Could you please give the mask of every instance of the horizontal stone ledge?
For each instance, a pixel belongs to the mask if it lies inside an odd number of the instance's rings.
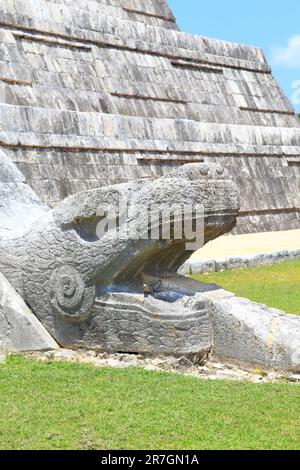
[[[252,153],[234,153],[230,152],[226,153],[223,151],[209,152],[205,150],[201,151],[179,150],[151,149],[141,148],[103,147],[83,147],[75,145],[74,146],[54,145],[30,144],[11,144],[0,141],[0,147],[7,148],[14,150],[55,150],[65,152],[95,152],[118,153],[116,152],[125,153],[151,153],[155,154],[188,155],[201,155],[205,158],[214,157],[233,157],[240,158],[244,157],[251,158],[260,158],[264,157],[277,158],[284,158],[287,156],[281,153],[279,154],[259,153],[256,154]]]
[[[208,65],[208,62],[203,62],[203,65],[199,64],[201,63],[197,63],[178,61],[172,60],[171,63],[172,66],[179,68],[194,70],[203,72],[212,73],[223,74],[223,70],[219,68],[213,67],[208,67],[210,66],[204,64],[207,63]],[[221,65],[224,66],[225,68],[225,65]]]
[[[296,115],[294,111],[283,110],[271,109],[249,108],[251,107],[240,107],[238,108],[242,111],[246,111],[259,113],[274,114],[287,115],[294,116]]]
[[[292,157],[286,158],[286,160],[289,166],[300,166],[300,155],[297,159],[297,157]]]
[[[209,259],[198,261],[187,261],[180,269],[180,274],[199,274],[211,272],[219,272],[225,270],[244,268],[274,264],[287,260],[292,260],[300,258],[300,248],[293,250],[284,250],[267,253],[259,253],[255,255],[234,256],[223,258]]]
[[[179,104],[188,105],[188,102],[183,100],[164,97],[158,97],[143,95],[130,94],[113,92],[109,94],[114,97],[128,99],[136,100],[151,101],[161,102]]]
[[[161,163],[166,162],[170,163],[171,162],[183,164],[192,163],[204,163],[204,159],[190,158],[162,157],[164,156],[160,157],[137,157],[138,162],[139,161],[148,162],[153,162]]]
[[[240,218],[242,215],[243,217],[261,215],[273,214],[292,213],[300,213],[300,207],[289,207],[287,208],[282,208],[264,209],[260,209],[249,211],[240,211],[239,214]]]
[[[139,15],[153,18],[160,19],[164,21],[169,22],[176,23],[176,18],[172,16],[167,16],[161,15],[154,13],[146,12],[142,10],[139,10],[126,7],[122,7],[122,10],[128,13],[136,14]]]
[[[189,59],[183,58],[186,62],[179,60],[182,58],[178,58],[178,60],[172,60],[171,63],[174,67],[177,67],[189,69],[193,69],[206,72],[212,72],[222,74],[225,72],[222,69],[214,67],[221,67],[230,69],[247,71],[252,72],[264,74],[270,74],[272,73],[270,69],[266,70],[257,69],[257,68],[248,67],[240,65],[236,65],[217,62],[206,60],[200,60]]]
[[[28,150],[56,150],[68,152],[92,152],[115,153],[126,153],[133,154],[137,153],[154,154],[164,154],[185,155],[189,155],[193,154],[198,155],[196,152],[172,150],[156,149],[134,148],[116,148],[94,147],[69,146],[57,145],[20,144],[11,144],[0,141],[0,147],[7,148],[15,150],[21,149]],[[203,159],[200,160],[203,162]],[[155,157],[155,159],[159,159]]]
[[[13,149],[38,150],[59,150],[69,152],[73,151],[88,152],[107,152],[114,153],[118,152],[129,153],[143,153],[189,155],[202,155],[206,158],[213,157],[248,157],[259,158],[264,157],[283,158],[287,156],[282,153],[277,154],[261,153],[257,154],[251,153],[236,153],[230,152],[226,153],[222,151],[211,152],[204,150],[195,151],[191,150],[182,150],[154,149],[138,148],[104,147],[83,147],[75,145],[74,146],[54,145],[30,144],[12,144],[0,141],[0,147]]]
[[[223,157],[252,158],[260,158],[262,157],[283,159],[283,164],[287,167],[287,158],[300,158],[300,146],[278,145],[271,146],[267,145],[257,145],[226,143],[206,143],[195,141],[156,139],[123,138],[99,136],[80,136],[73,134],[57,134],[15,131],[17,132],[1,132],[0,134],[0,146],[13,149],[42,149],[63,149],[70,150],[75,149],[118,152],[136,152],[143,151],[155,154],[169,154],[199,155],[202,157],[219,157],[221,162]]]
[[[3,82],[7,84],[12,85],[27,86],[32,87],[32,82],[28,81],[22,80],[6,77],[0,77],[0,82]]]
[[[89,46],[76,44],[68,42],[45,38],[46,37],[41,37],[34,35],[15,33],[13,33],[13,36],[18,40],[24,40],[32,42],[37,42],[42,43],[46,45],[53,46],[69,48],[78,50],[82,51],[91,52],[93,48]]]
[[[265,65],[258,68],[255,64],[247,66],[247,60],[244,60],[242,65],[239,60],[232,57],[219,56],[217,61],[200,58],[192,58],[176,53],[171,53],[169,47],[167,47],[165,52],[162,47],[158,50],[152,49],[149,47],[144,47],[131,46],[127,44],[121,44],[118,42],[113,43],[113,42],[106,40],[101,40],[82,37],[69,35],[57,32],[53,32],[27,26],[0,21],[0,28],[3,28],[11,30],[16,30],[48,37],[59,38],[67,41],[74,42],[84,43],[89,45],[93,45],[97,47],[108,48],[159,57],[163,57],[168,59],[179,60],[194,64],[217,66],[231,69],[248,71],[256,73],[271,74],[272,72],[269,66]],[[236,62],[230,64],[225,61],[230,60]],[[186,52],[190,52],[188,48]],[[197,53],[199,51],[193,51]]]

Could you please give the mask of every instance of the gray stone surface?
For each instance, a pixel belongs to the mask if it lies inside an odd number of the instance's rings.
[[[37,318],[62,347],[90,348],[112,352],[132,352],[158,355],[184,356],[191,360],[202,361],[210,354],[216,357],[281,369],[300,370],[300,319],[234,296],[215,285],[203,284],[175,274],[190,253],[186,249],[186,240],[176,241],[172,230],[168,240],[137,239],[133,236],[153,204],[203,204],[205,209],[204,228],[204,243],[230,230],[234,224],[239,205],[236,188],[223,171],[214,165],[200,164],[189,164],[153,182],[144,180],[80,193],[66,199],[52,211],[45,208],[8,159],[2,152],[0,172],[0,201],[0,217],[5,228],[17,203],[21,214],[23,204],[31,226],[13,224],[0,239],[0,269],[35,313],[37,319],[27,310],[23,301],[10,286],[10,296],[2,295],[2,321],[0,333],[4,350],[45,349],[49,345],[40,331],[49,338]],[[96,235],[96,227],[101,218],[98,211],[99,207],[106,208],[124,198],[128,199],[127,225],[121,225],[118,235],[114,228],[98,239]],[[15,188],[7,194],[6,188],[12,184]]]
[[[51,350],[59,347],[42,325],[34,314],[29,310],[24,301],[0,272],[0,352],[21,352],[30,351]]]
[[[186,34],[178,30],[166,1],[152,0],[85,0],[77,1],[47,0],[0,0],[0,36],[1,46],[0,69],[0,144],[16,164],[41,200],[53,206],[71,194],[112,184],[147,178],[152,179],[165,175],[184,163],[202,160],[226,167],[238,186],[241,197],[241,208],[235,232],[244,232],[299,228],[300,128],[291,106],[273,76],[262,51],[257,48]]]
[[[31,229],[35,222],[44,215],[48,208],[42,204],[34,192],[25,182],[25,178],[13,163],[6,156],[0,148],[0,211],[1,215],[0,228],[0,239],[18,238]]]
[[[235,359],[241,363],[251,363],[255,365],[265,365],[273,368],[300,371],[300,317],[293,315],[289,315],[276,309],[271,309],[263,305],[252,302],[246,299],[239,298],[229,294],[221,288],[219,291],[204,293],[205,297],[212,302],[212,308],[214,325],[213,356],[222,359]]]
[[[79,346],[83,344],[107,351],[138,352],[148,353],[157,355],[162,354],[177,356],[187,356],[203,358],[211,351],[213,328],[210,302],[202,298],[200,294],[183,298],[171,303],[151,297],[145,298],[140,294],[129,294],[114,293],[97,298],[94,308],[94,313],[91,325],[80,343],[75,344]]]
[[[140,181],[83,192],[68,198],[51,211],[45,210],[38,220],[34,220],[30,229],[16,235],[13,231],[6,238],[0,239],[0,269],[9,279],[56,341],[64,347],[81,346],[113,351],[139,352],[175,354],[205,354],[210,350],[212,339],[212,320],[210,303],[199,297],[204,287],[196,282],[179,276],[175,273],[191,253],[185,249],[188,239],[176,240],[172,228],[169,239],[139,239],[134,236],[148,216],[151,206],[199,204],[204,206],[204,242],[211,240],[229,230],[234,225],[238,208],[237,188],[227,177],[226,173],[214,165],[200,164],[188,164],[155,181]],[[113,228],[98,240],[96,228],[102,217],[97,215],[100,207],[109,209],[109,205],[125,199],[129,200],[126,224],[120,226],[119,233]],[[6,199],[5,209],[0,214],[4,221],[9,217],[9,206],[14,200]],[[2,155],[2,167],[11,166],[10,161]],[[31,192],[23,182],[19,194],[22,201],[22,191]],[[143,294],[146,282],[148,294]],[[36,207],[34,199],[31,207]]]

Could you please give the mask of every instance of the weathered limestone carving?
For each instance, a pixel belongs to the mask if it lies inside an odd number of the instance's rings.
[[[58,348],[57,344],[35,316],[26,305],[24,301],[0,272],[0,352],[16,352],[33,351],[52,350]]]
[[[300,370],[300,318],[295,315],[288,315],[284,312],[241,298],[236,297],[231,293],[221,289],[204,293],[205,298],[211,301],[214,321],[213,334],[213,354],[221,360],[234,359],[240,363],[249,364],[249,363],[267,366],[274,368],[289,370]]]
[[[63,265],[53,271],[50,278],[51,294],[50,293],[51,303],[54,313],[60,315],[66,319],[73,322],[83,321],[89,314],[91,309],[94,305],[95,299],[95,285],[89,286],[85,286],[85,282],[82,276],[73,266]]]
[[[187,236],[177,240],[175,234],[176,216],[172,221],[170,233],[167,239],[135,236],[141,227],[148,227],[148,210],[151,206],[199,204],[204,206],[204,243],[228,231],[234,226],[239,205],[236,187],[227,177],[225,172],[214,165],[190,164],[154,181],[138,181],[79,193],[69,197],[52,210],[42,205],[21,175],[4,153],[0,153],[0,270],[37,316],[28,324],[29,314],[18,308],[12,312],[13,298],[0,302],[0,320],[10,318],[19,326],[20,336],[13,335],[5,323],[0,321],[0,338],[13,338],[5,344],[10,350],[41,349],[56,343],[45,336],[46,329],[61,346],[91,348],[116,352],[137,352],[191,357],[200,361],[210,353],[222,358],[283,369],[300,370],[300,318],[238,298],[215,285],[202,284],[177,274],[178,269],[191,254],[186,249]],[[120,201],[128,201],[126,217],[118,230],[114,227],[99,237],[98,229],[106,211]],[[158,228],[162,225],[158,218]]]
[[[154,181],[138,181],[80,193],[69,197],[51,211],[40,206],[41,213],[38,219],[32,218],[32,227],[23,226],[23,233],[10,230],[0,242],[0,269],[14,285],[52,336],[63,346],[82,346],[117,351],[181,354],[197,354],[206,353],[211,349],[212,337],[212,320],[210,302],[198,295],[203,289],[202,285],[177,275],[177,270],[190,255],[186,248],[187,239],[176,240],[173,226],[168,239],[134,238],[142,225],[148,229],[148,212],[150,207],[198,204],[205,207],[204,236],[206,242],[226,232],[234,225],[238,206],[237,189],[223,171],[214,165],[192,164],[181,167],[169,175]],[[129,202],[126,222],[117,230],[110,230],[99,240],[96,231],[102,216],[97,215],[98,208],[125,200]],[[26,207],[34,201],[33,195],[18,173],[12,171],[11,181]],[[2,214],[4,220],[9,218],[10,198],[6,197],[6,209]],[[10,162],[2,153],[2,167],[12,168]],[[13,269],[9,261],[12,255],[18,260]],[[150,290],[145,294],[145,284]],[[2,193],[6,185],[2,183]]]

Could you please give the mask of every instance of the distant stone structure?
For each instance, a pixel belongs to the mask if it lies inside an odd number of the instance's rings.
[[[273,77],[262,51],[256,48],[186,34],[179,31],[174,17],[165,0],[18,0],[0,0],[0,114],[1,118],[0,145],[25,176],[27,181],[42,200],[52,206],[71,194],[109,184],[161,177],[184,163],[204,161],[210,163],[218,163],[227,170],[238,186],[241,203],[236,232],[283,230],[300,227],[300,204],[299,189],[300,167],[300,125],[291,106]]]
[[[0,351],[18,351],[52,349],[60,347],[89,348],[108,351],[183,356],[197,362],[211,356],[283,369],[300,370],[300,318],[234,296],[215,285],[201,284],[176,273],[191,254],[186,248],[187,238],[177,239],[174,220],[167,238],[134,238],[151,205],[201,205],[204,209],[204,243],[235,228],[239,232],[299,227],[299,202],[300,127],[290,106],[275,82],[260,50],[184,34],[178,31],[174,17],[164,0],[105,0],[76,2],[72,0],[0,0]],[[97,209],[116,203],[121,199],[128,200],[129,211],[118,235],[113,228],[99,238],[97,228],[103,217]]]

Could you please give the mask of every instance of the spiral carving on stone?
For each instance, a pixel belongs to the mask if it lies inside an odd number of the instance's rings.
[[[51,291],[51,304],[55,311],[71,321],[82,321],[86,319],[89,314],[95,299],[95,286],[86,286],[82,277],[76,269],[70,266],[65,265],[58,268],[53,272],[50,279]]]

